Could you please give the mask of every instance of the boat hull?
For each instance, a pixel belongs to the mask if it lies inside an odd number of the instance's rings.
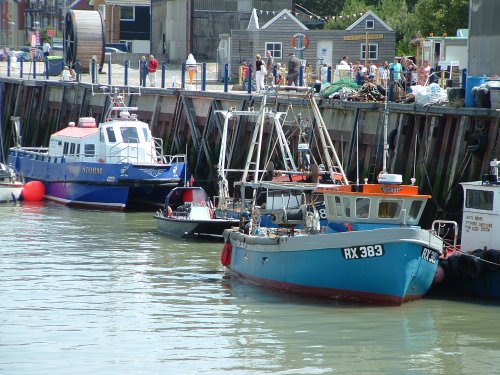
[[[20,198],[23,188],[23,184],[19,183],[20,184],[12,183],[1,183],[0,186],[0,202],[9,202],[13,201],[16,202]]]
[[[228,229],[239,224],[239,220],[231,219],[220,219],[198,220],[194,220],[171,218],[158,214],[155,217],[157,224],[158,232],[171,236],[178,237],[194,236],[201,237],[213,237],[222,239],[222,235],[225,229]]]
[[[123,210],[129,207],[158,206],[162,205],[167,194],[184,180],[185,163],[138,165],[127,163],[110,164],[104,163],[80,162],[67,163],[61,158],[48,157],[11,149],[9,156],[9,163],[28,181],[34,180],[43,182],[45,186],[45,198],[54,201],[71,206],[115,210]]]
[[[434,278],[442,248],[442,240],[429,232],[418,228],[386,228],[369,231],[270,238],[251,236],[233,230],[224,232],[225,239],[232,244],[231,260],[227,266],[230,272],[261,285],[302,294],[354,302],[399,305],[403,302],[420,298],[427,292]],[[374,255],[378,252],[383,252],[379,257]],[[363,257],[362,250],[367,256]]]

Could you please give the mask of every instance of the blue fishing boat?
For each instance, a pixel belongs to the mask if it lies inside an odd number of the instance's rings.
[[[300,207],[293,209],[279,209],[269,214],[276,228],[262,226],[260,214],[262,208],[254,202],[248,223],[224,231],[225,244],[221,256],[221,261],[229,273],[263,286],[314,296],[363,303],[399,305],[406,301],[418,299],[426,294],[434,279],[439,259],[443,251],[443,239],[432,229],[423,229],[418,224],[429,196],[420,194],[413,178],[411,185],[402,185],[402,175],[386,173],[387,143],[384,148],[384,165],[376,183],[349,184],[332,142],[322,151],[331,153],[328,169],[333,172],[330,184],[318,184],[313,191],[323,197],[327,224],[323,225],[311,195],[304,192]],[[255,177],[253,181],[240,183],[242,189],[250,185],[254,190],[265,189],[270,184]],[[326,128],[317,106],[312,103],[317,125],[321,130]],[[292,184],[289,189],[302,192],[310,188]],[[258,176],[258,163],[254,163],[255,169],[252,176]],[[387,134],[387,119],[384,125],[384,134]]]
[[[9,150],[8,163],[28,181],[42,181],[45,187],[44,198],[70,206],[114,210],[121,210],[134,207],[141,208],[145,205],[162,206],[166,195],[175,187],[183,184],[188,177],[186,155],[164,155],[162,139],[153,137],[148,124],[139,120],[134,112],[139,108],[125,106],[124,93],[115,92],[105,92],[110,98],[110,104],[104,116],[104,121],[97,126],[94,117],[84,117],[51,135],[48,147],[24,147],[17,145]]]
[[[481,181],[465,182],[461,183],[464,193],[461,229],[461,238],[460,245],[448,247],[440,262],[438,273],[442,273],[438,283],[432,290],[447,296],[465,296],[500,299],[500,238],[498,234],[500,230],[500,161],[495,159],[490,162],[490,169],[488,174],[484,175]]]

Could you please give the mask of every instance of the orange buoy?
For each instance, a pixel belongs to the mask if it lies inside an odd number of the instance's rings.
[[[223,266],[225,266],[229,265],[231,261],[232,249],[232,245],[228,242],[226,243],[225,243],[221,254],[221,258],[220,259]]]
[[[23,186],[22,196],[25,201],[40,201],[43,199],[45,192],[45,188],[44,184],[40,181],[31,181],[27,183],[26,183],[24,187]]]

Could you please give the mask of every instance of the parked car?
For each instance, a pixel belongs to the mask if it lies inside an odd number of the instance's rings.
[[[105,54],[107,55],[111,53],[123,53],[125,52],[121,50],[113,47],[105,47]]]

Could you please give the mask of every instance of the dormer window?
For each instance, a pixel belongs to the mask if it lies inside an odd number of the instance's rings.
[[[375,27],[375,23],[373,19],[369,19],[371,20],[366,20],[365,28],[368,29],[374,29]]]

